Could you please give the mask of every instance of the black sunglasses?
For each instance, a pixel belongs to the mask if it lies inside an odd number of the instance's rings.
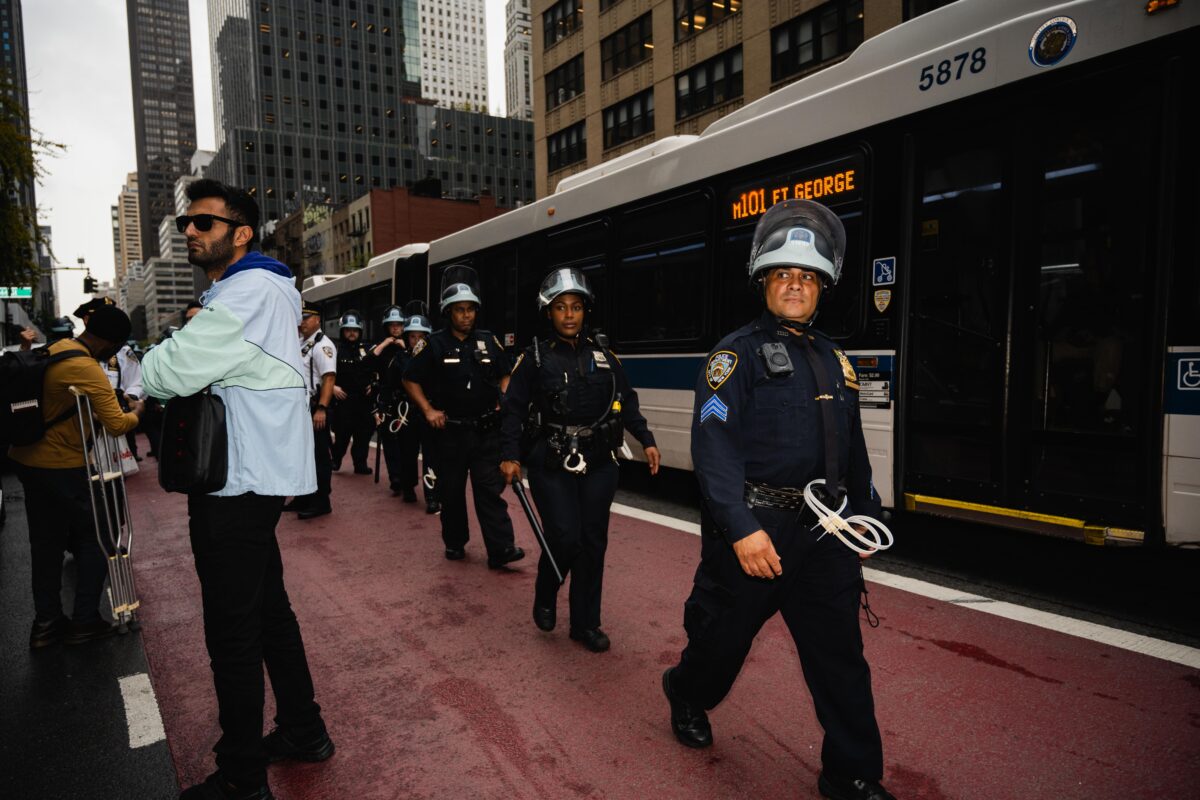
[[[199,232],[206,232],[211,230],[214,221],[221,221],[235,228],[246,225],[244,222],[211,214],[198,214],[196,215],[181,215],[175,218],[175,222],[178,232],[184,233],[189,225],[194,225]]]

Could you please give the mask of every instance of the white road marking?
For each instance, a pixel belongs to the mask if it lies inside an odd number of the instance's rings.
[[[1102,625],[965,592],[916,579],[892,574],[864,567],[864,575],[870,582],[1001,617],[1183,665],[1200,671],[1200,649],[1174,643]],[[612,512],[695,535],[701,534],[699,524],[614,502]]]
[[[139,673],[119,679],[129,734],[129,747],[138,748],[150,745],[165,739],[165,732],[158,704],[148,674]]]

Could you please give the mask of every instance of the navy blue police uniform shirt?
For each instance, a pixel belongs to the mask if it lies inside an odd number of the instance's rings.
[[[452,419],[474,419],[496,410],[500,398],[499,381],[511,371],[511,364],[505,351],[495,336],[489,332],[476,329],[460,342],[448,328],[434,332],[427,340],[427,344],[408,366],[404,378],[420,385],[434,408],[443,411]]]
[[[336,383],[351,397],[365,396],[369,386],[375,381],[374,360],[370,350],[361,340],[353,343],[346,342],[343,338],[337,348],[337,364]]]
[[[881,505],[874,491],[858,405],[858,383],[852,367],[838,346],[820,332],[786,328],[769,312],[723,339],[710,354],[697,381],[692,428],[692,458],[704,501],[718,528],[731,544],[763,528],[744,499],[746,481],[801,489],[814,479],[825,478],[823,415],[819,402],[834,402],[837,427],[839,477],[848,494],[849,509],[842,516],[858,513],[877,516]],[[784,343],[794,369],[788,377],[770,377],[758,349],[767,342]],[[833,386],[833,401],[818,400],[819,389],[803,347],[813,347],[824,363]]]
[[[503,401],[501,456],[503,460],[520,460],[520,443],[523,423],[531,403],[537,406],[543,421],[556,424],[585,426],[597,422],[605,413],[614,398],[613,383],[621,401],[620,417],[622,425],[644,448],[655,446],[655,440],[641,411],[637,395],[615,355],[588,336],[577,348],[557,338],[538,343],[541,368],[530,344],[517,359]],[[558,394],[558,404],[551,403],[552,396]]]
[[[413,357],[407,349],[396,346],[391,346],[383,352],[382,357],[392,354],[380,376],[380,385],[377,401],[378,410],[385,413],[395,414],[397,404],[408,398],[403,385],[406,370]]]

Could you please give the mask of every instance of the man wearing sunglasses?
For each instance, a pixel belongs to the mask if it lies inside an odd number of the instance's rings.
[[[214,284],[202,295],[202,310],[186,325],[148,354],[142,368],[145,391],[161,399],[192,395],[208,388],[225,402],[228,445],[226,486],[214,493],[188,495],[189,532],[202,594],[206,642],[213,669],[222,735],[215,747],[217,770],[205,782],[183,791],[182,800],[266,800],[271,797],[266,771],[268,760],[291,759],[322,761],[334,752],[317,704],[300,631],[284,585],[280,552],[275,532],[287,496],[302,496],[316,491],[313,434],[296,330],[301,318],[300,298],[288,267],[252,249],[259,218],[258,206],[250,194],[209,179],[188,186],[189,211],[177,219],[177,228],[186,235],[190,263],[204,269]],[[275,731],[263,738],[264,662],[270,675],[277,708]]]

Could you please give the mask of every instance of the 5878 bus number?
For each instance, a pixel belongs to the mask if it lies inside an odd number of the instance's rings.
[[[986,49],[980,46],[973,51],[961,53],[951,58],[945,59],[935,65],[927,65],[921,69],[918,85],[919,91],[926,91],[937,85],[944,85],[952,81],[960,80],[966,71],[972,74],[978,74],[986,68]]]

